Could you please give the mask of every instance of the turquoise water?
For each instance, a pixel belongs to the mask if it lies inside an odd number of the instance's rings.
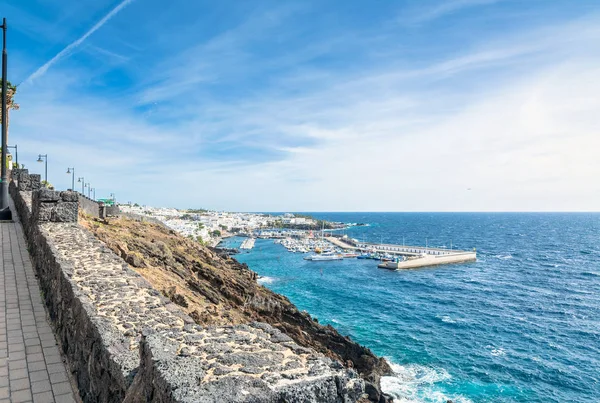
[[[600,402],[600,214],[537,214],[321,213],[315,217],[337,221],[370,223],[368,227],[356,227],[348,231],[350,236],[374,242],[403,243],[420,245],[441,246],[469,249],[478,248],[478,262],[399,272],[377,269],[375,261],[353,260],[322,262],[303,261],[301,254],[293,254],[269,240],[258,240],[253,251],[235,256],[264,277],[264,285],[286,296],[299,307],[390,360],[397,375],[383,379],[383,387],[401,402],[503,402]]]

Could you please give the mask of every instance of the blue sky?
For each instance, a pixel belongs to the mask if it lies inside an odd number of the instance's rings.
[[[19,144],[19,160],[32,170],[42,172],[42,165],[35,162],[38,153],[49,154],[49,180],[58,188],[71,187],[66,167],[72,167],[96,188],[98,198],[116,192],[118,199],[152,205],[252,211],[526,211],[599,210],[600,149],[600,2],[589,0],[532,0],[276,1],[40,0],[0,1],[9,26],[10,81],[19,85],[17,99],[22,108],[12,114],[9,142]]]

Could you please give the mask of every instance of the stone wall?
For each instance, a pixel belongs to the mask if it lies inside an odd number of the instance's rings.
[[[78,196],[76,192],[68,191],[56,191],[43,188],[32,192],[32,218],[39,223],[46,222],[77,222],[78,208]]]
[[[42,187],[41,182],[41,175],[37,174],[29,174],[28,169],[13,169],[11,175],[11,180],[17,181],[15,182],[19,190],[24,191],[30,191],[39,189]]]
[[[23,224],[44,297],[70,369],[77,381],[82,400],[86,402],[304,402],[354,402],[364,393],[364,383],[353,370],[344,369],[341,364],[296,344],[286,335],[265,323],[233,326],[204,328],[199,326],[177,306],[164,297],[120,258],[76,222],[78,199],[73,192],[55,192],[44,189],[35,191],[22,191],[13,183],[10,187],[15,206]]]
[[[93,217],[102,219],[103,218],[119,215],[119,207],[116,205],[112,206],[108,206],[103,203],[94,200],[78,192],[79,198],[79,204],[80,208],[84,213]]]
[[[120,213],[120,209],[118,205],[116,204],[111,206],[105,205],[104,208],[104,216],[107,217],[114,217],[119,215]]]
[[[96,218],[103,218],[102,209],[102,204],[80,193],[78,193],[79,199],[78,197],[79,205],[80,209],[86,214]]]

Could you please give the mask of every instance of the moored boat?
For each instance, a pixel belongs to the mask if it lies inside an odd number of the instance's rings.
[[[327,253],[314,254],[304,257],[305,260],[318,261],[340,260],[344,259],[343,258],[343,255],[331,252],[327,252]]]

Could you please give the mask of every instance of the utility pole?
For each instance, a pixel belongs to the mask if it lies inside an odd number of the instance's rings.
[[[7,93],[8,89],[7,82],[7,61],[6,38],[7,25],[6,18],[3,18],[3,23],[1,27],[3,32],[2,70],[2,97],[1,104],[2,108],[1,139],[1,169],[0,173],[1,177],[0,192],[0,220],[12,220],[12,215],[9,206],[8,181],[7,170],[7,150],[8,146],[7,133],[8,116],[7,115]]]

